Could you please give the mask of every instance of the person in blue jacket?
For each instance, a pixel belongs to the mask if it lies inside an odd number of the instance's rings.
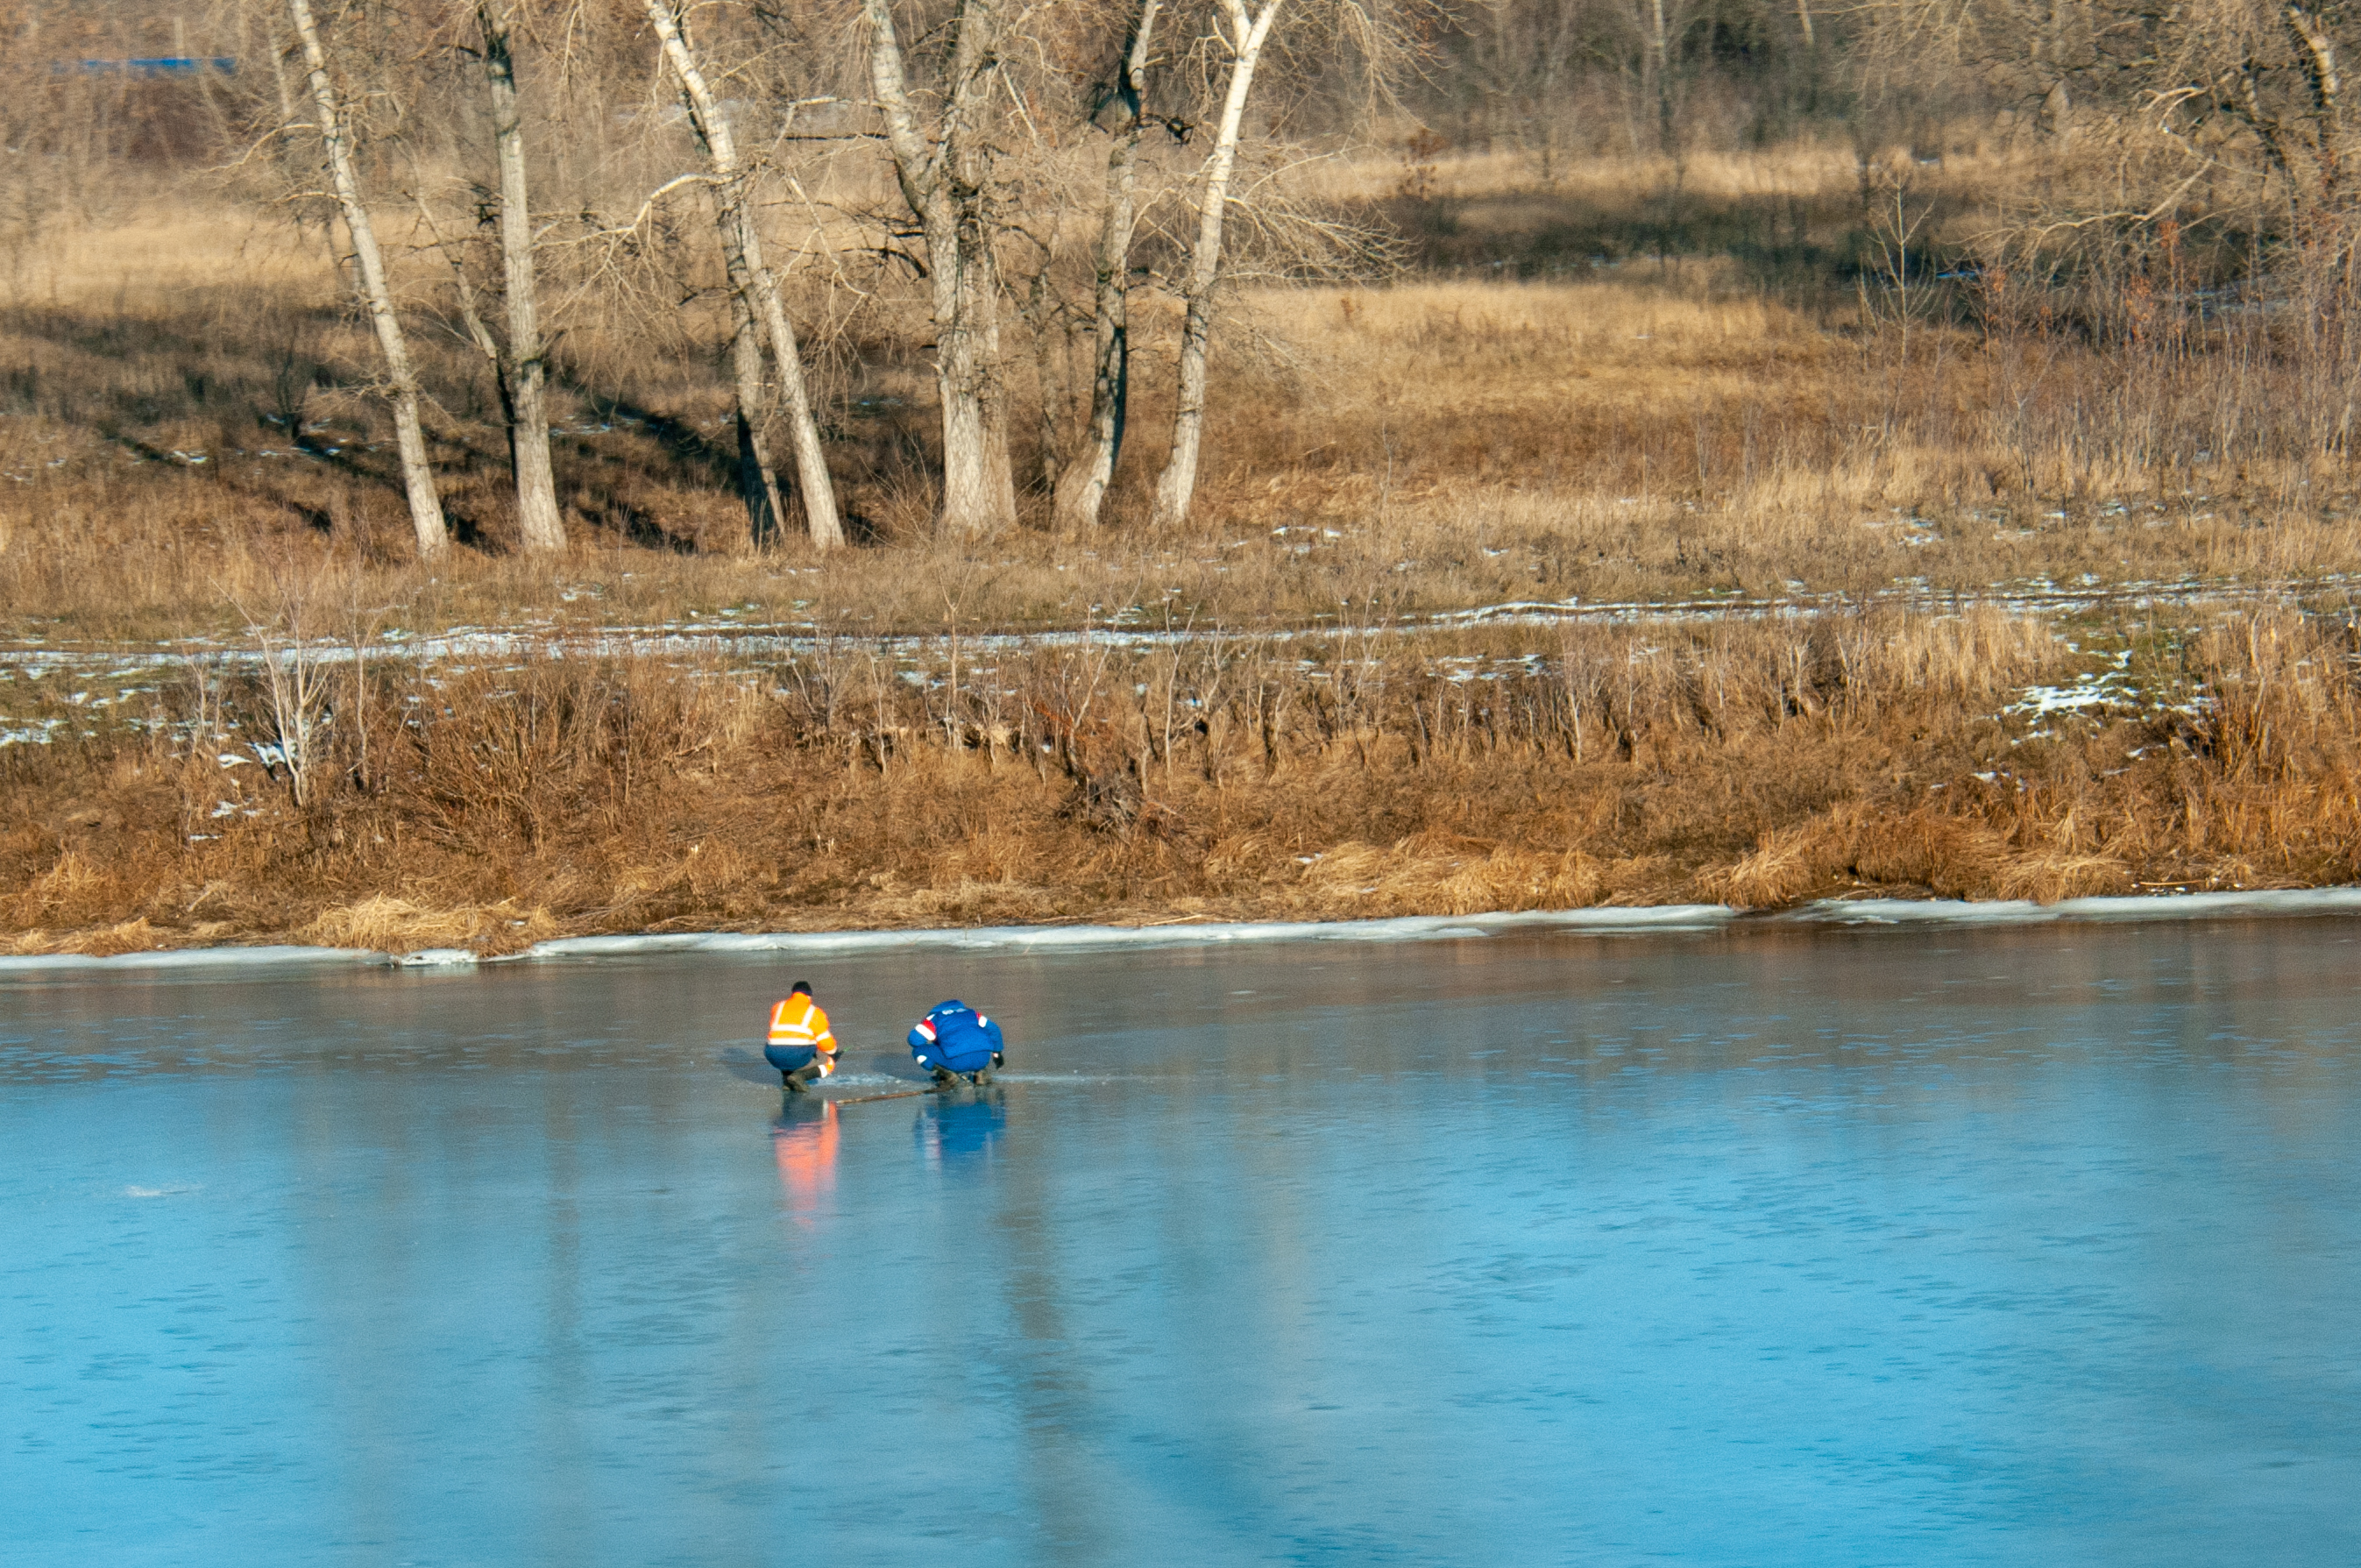
[[[993,1070],[1004,1065],[1004,1038],[999,1025],[961,1002],[953,999],[938,1004],[910,1031],[907,1039],[917,1064],[930,1069],[938,1085],[958,1078],[978,1084],[990,1081]]]

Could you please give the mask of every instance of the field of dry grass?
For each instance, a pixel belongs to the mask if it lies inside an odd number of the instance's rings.
[[[2345,583],[2361,551],[2334,388],[2281,314],[2198,309],[2136,331],[2055,318],[1994,277],[1916,285],[1830,269],[1840,229],[1871,242],[1853,163],[1817,154],[1692,166],[1675,199],[1629,168],[1526,189],[1500,160],[1336,175],[1447,215],[1455,243],[1521,246],[1576,206],[1611,227],[1654,202],[1667,223],[1787,224],[1789,251],[1602,255],[1557,266],[1246,293],[1228,318],[1199,519],[1177,533],[1143,526],[1169,378],[1169,321],[1144,323],[1131,442],[1102,531],[1060,536],[1039,504],[1015,534],[977,545],[931,536],[924,345],[888,313],[846,313],[819,336],[833,458],[863,543],[833,557],[751,547],[732,496],[718,322],[577,321],[565,342],[558,467],[575,546],[555,562],[515,555],[489,383],[449,334],[431,345],[435,460],[464,545],[429,574],[413,565],[363,341],[335,293],[320,243],[199,206],[149,206],[132,227],[67,234],[0,306],[0,637],[46,647],[178,647],[186,664],[0,680],[0,930],[21,952],[261,938],[504,948],[558,931],[1357,915],[1708,898],[1761,905],[1862,888],[1978,896],[2351,881],[2361,872],[2353,639]],[[269,750],[285,729],[252,664],[209,664],[204,650],[247,648],[301,603],[313,634],[783,624],[820,638],[799,656],[389,661],[326,667],[318,763],[300,802]],[[1784,601],[1802,618],[1409,632],[1433,613],[1506,603],[1661,604],[1721,597]],[[2040,584],[2089,592],[2162,584],[2218,589],[2215,609],[2103,611],[2048,624],[1974,606]],[[961,658],[948,637],[1122,622],[1191,630],[1166,649],[1050,641]],[[1912,188],[1964,227],[1989,170],[1966,159]],[[2023,694],[2081,681],[2088,702],[2046,715]]]
[[[2356,555],[2355,481],[2315,422],[2335,415],[2298,359],[2255,339],[2269,323],[2225,317],[2143,343],[2109,344],[2015,320],[2014,302],[1949,295],[1916,305],[1843,288],[1784,301],[1730,257],[1628,262],[1525,283],[1414,278],[1384,287],[1263,291],[1238,302],[1213,418],[1204,508],[1185,536],[1139,527],[1167,392],[1157,337],[1144,329],[1131,441],[1104,530],[1081,540],[1034,524],[980,547],[929,538],[922,346],[874,314],[823,335],[840,481],[871,543],[818,570],[796,547],[755,553],[726,483],[730,448],[712,322],[642,340],[612,322],[584,321],[569,334],[559,467],[577,548],[555,565],[525,565],[504,549],[511,528],[489,383],[447,332],[436,348],[436,454],[451,512],[472,544],[427,578],[413,570],[379,414],[366,394],[369,349],[336,297],[319,245],[221,213],[148,213],[135,229],[71,235],[0,311],[0,623],[18,636],[146,639],[225,630],[271,576],[333,565],[409,628],[543,619],[650,623],[726,608],[788,618],[821,604],[872,630],[931,629],[951,609],[972,625],[1068,626],[1125,608],[1227,624],[1311,621],[1372,600],[1407,614],[1522,598],[1668,599],[1710,592],[1872,594],[1904,582],[1965,593],[2034,581],[2322,580],[2351,570]],[[1842,163],[1820,158],[1761,176],[1852,201]]]

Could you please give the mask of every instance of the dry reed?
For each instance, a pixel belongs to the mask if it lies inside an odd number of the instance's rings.
[[[1282,645],[1209,639],[1137,649],[1090,640],[989,655],[843,640],[763,669],[534,658],[514,667],[377,666],[364,684],[346,669],[307,806],[298,806],[282,768],[250,760],[276,730],[267,693],[245,676],[166,683],[100,713],[49,694],[74,719],[49,744],[0,747],[0,782],[17,808],[0,843],[0,925],[17,951],[96,950],[271,938],[387,948],[462,944],[497,952],[557,933],[1448,913],[1711,898],[1758,907],[1854,892],[2044,899],[2162,886],[2268,886],[2351,881],[2361,869],[2361,718],[2349,622],[2245,615],[2184,636],[2135,627],[2119,662],[2076,651],[2037,623],[1983,612],[1672,627],[1496,630],[1438,642],[1373,632]],[[2137,677],[2070,716],[2015,713],[2022,692],[2092,676],[2095,667]]]

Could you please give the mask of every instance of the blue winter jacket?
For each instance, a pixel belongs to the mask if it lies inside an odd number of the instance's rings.
[[[922,1067],[945,1069],[956,1072],[972,1072],[993,1065],[993,1058],[1003,1050],[1003,1036],[1000,1025],[954,999],[939,1004],[909,1032],[907,1038],[915,1059]]]

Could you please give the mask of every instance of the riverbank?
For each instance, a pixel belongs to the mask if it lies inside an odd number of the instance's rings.
[[[493,957],[573,937],[1367,919],[1704,904],[1775,910],[1837,896],[2024,900],[2346,885],[2361,880],[2361,709],[2354,687],[2355,628],[2339,618],[2235,610],[2196,624],[2132,619],[2066,627],[1988,609],[1643,625],[1515,625],[1407,638],[1378,626],[1277,642],[1213,638],[1132,647],[1093,638],[980,652],[953,644],[831,641],[776,661],[522,658],[401,664],[310,662],[295,651],[89,685],[56,674],[14,683],[11,724],[44,741],[0,746],[0,781],[16,811],[0,835],[0,948],[27,957],[275,942],[401,952],[445,947]]]
[[[2315,889],[2167,894],[2075,899],[2061,902],[1864,899],[1825,900],[1767,916],[1721,905],[1640,906],[1330,922],[1206,923],[1173,922],[1148,926],[984,927],[882,931],[637,934],[550,940],[489,960],[469,948],[429,948],[397,954],[365,948],[276,945],[159,949],[109,955],[0,956],[0,979],[96,977],[350,965],[450,972],[489,962],[571,961],[691,954],[822,959],[910,951],[1061,952],[1301,942],[1389,943],[1482,938],[1510,933],[1557,932],[1610,935],[1724,929],[1742,921],[1823,927],[2000,927],[2075,922],[2111,923],[2361,915],[2361,886]]]

